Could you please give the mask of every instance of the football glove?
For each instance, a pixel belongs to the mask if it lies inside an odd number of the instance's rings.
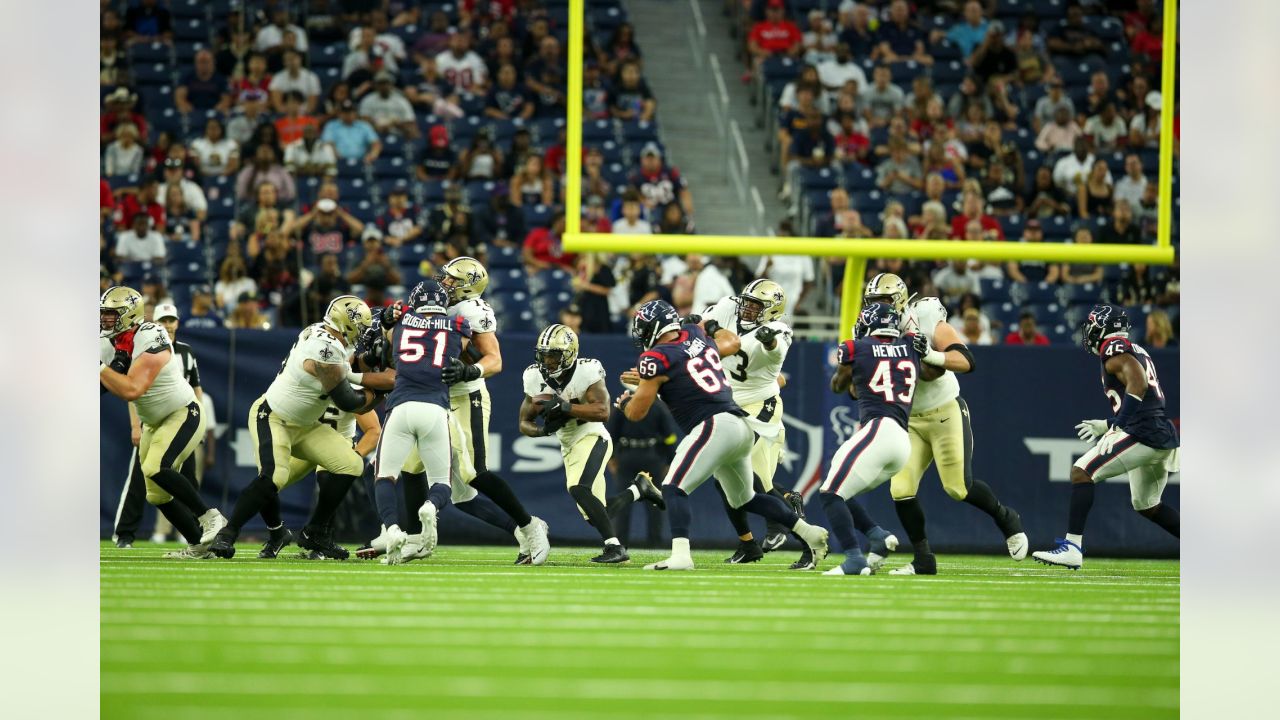
[[[121,350],[117,350],[114,354],[113,358],[109,365],[110,368],[122,374],[127,374],[131,365],[131,355],[127,351]]]
[[[777,330],[767,325],[763,325],[755,331],[755,337],[763,344],[767,346],[773,343],[778,333]]]
[[[912,344],[917,353],[923,357],[929,353],[931,349],[931,346],[929,338],[922,334],[915,334],[912,338]]]
[[[1110,454],[1121,437],[1123,432],[1116,428],[1112,428],[1104,433],[1099,440],[1097,446],[1099,454],[1104,456]]]
[[[482,373],[481,368],[477,365],[469,365],[465,364],[455,357],[449,365],[441,370],[441,378],[446,384],[451,385],[461,382],[466,382],[479,379]]]
[[[543,431],[545,435],[550,435],[554,434],[563,428],[571,419],[568,415],[557,415],[553,417],[549,415],[544,415]]]
[[[395,326],[398,321],[405,311],[407,307],[402,301],[397,301],[385,308],[381,314],[380,319],[380,324],[386,329],[390,329]]]
[[[1108,423],[1104,420],[1096,420],[1084,420],[1075,426],[1079,438],[1086,442],[1092,443],[1105,434],[1108,428]]]
[[[702,316],[695,313],[693,313],[681,319],[681,324],[700,324],[702,321]]]
[[[548,420],[557,419],[562,416],[566,417],[570,417],[570,401],[558,396],[549,399],[537,401],[541,407],[539,413]]]
[[[704,330],[708,338],[714,339],[716,332],[723,327],[714,319],[708,319],[704,325]]]

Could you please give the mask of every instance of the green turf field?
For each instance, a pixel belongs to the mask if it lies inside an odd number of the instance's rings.
[[[398,718],[728,718],[1177,718],[1179,679],[1179,567],[1176,561],[1092,560],[1078,573],[993,557],[940,556],[937,578],[903,577],[838,578],[786,570],[796,553],[770,554],[763,563],[723,566],[724,551],[696,552],[697,572],[664,574],[640,570],[666,553],[633,550],[633,563],[620,567],[589,566],[590,549],[556,548],[547,567],[513,567],[514,548],[442,547],[434,559],[391,568],[367,561],[257,560],[251,544],[234,561],[172,561],[144,541],[134,550],[101,549],[101,706],[104,719]]]

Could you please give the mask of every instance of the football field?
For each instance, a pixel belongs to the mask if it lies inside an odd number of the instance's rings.
[[[130,551],[104,543],[101,552],[101,704],[103,718],[250,718],[620,719],[629,718],[1154,718],[1177,717],[1179,678],[1179,564],[1175,561],[1089,559],[1078,573],[998,557],[939,556],[939,577],[831,577],[785,569],[798,553],[782,550],[753,565],[725,566],[726,551],[695,551],[695,573],[653,573],[640,570],[667,553],[639,549],[626,567],[591,566],[593,549],[554,547],[551,562],[542,567],[511,567],[516,548],[442,547],[433,559],[390,568],[371,561],[317,562],[294,559],[292,546],[276,561],[256,560],[256,546],[242,544],[234,561],[166,561],[157,547],[144,542]]]

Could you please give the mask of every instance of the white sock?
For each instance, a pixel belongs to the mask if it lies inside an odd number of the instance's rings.
[[[1082,534],[1072,534],[1068,533],[1065,537],[1068,541],[1073,543],[1082,549],[1083,545],[1083,538]]]
[[[690,543],[688,538],[673,538],[672,543],[672,556],[690,556]]]
[[[628,487],[628,491],[629,491],[634,501],[639,501],[641,496],[639,489],[635,485]]]
[[[615,537],[610,537],[604,541],[604,545],[621,545],[620,541]]]

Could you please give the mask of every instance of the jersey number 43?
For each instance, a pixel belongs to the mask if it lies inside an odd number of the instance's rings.
[[[883,396],[886,402],[895,402],[895,395],[893,377],[890,360],[886,359],[878,363],[869,381],[868,386],[872,391]],[[897,363],[897,369],[903,373],[902,381],[906,386],[905,392],[897,395],[896,401],[906,403],[911,402],[916,384],[916,366],[909,360],[902,360]]]

